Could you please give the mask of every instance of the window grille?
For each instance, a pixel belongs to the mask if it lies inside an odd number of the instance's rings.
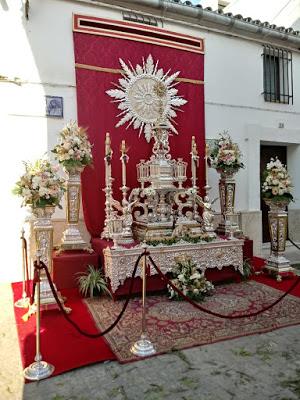
[[[292,54],[290,51],[278,48],[268,45],[263,45],[263,53],[264,85],[264,92],[263,92],[265,101],[278,103],[293,104],[293,81],[292,58]]]

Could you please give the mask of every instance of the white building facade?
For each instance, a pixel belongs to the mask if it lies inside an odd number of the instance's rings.
[[[131,19],[143,23],[155,23],[168,30],[204,38],[205,42],[205,119],[207,139],[215,139],[218,133],[228,130],[233,139],[240,146],[246,168],[237,174],[236,209],[240,214],[240,221],[243,232],[254,240],[254,253],[260,255],[263,241],[260,190],[260,161],[262,148],[278,146],[286,153],[286,161],[293,180],[295,202],[289,206],[289,222],[290,236],[296,241],[300,241],[300,231],[297,224],[300,219],[300,100],[300,36],[297,31],[274,27],[260,22],[227,15],[175,1],[146,0],[142,1],[126,0],[122,1],[64,0],[31,0],[23,3],[12,0],[3,0],[0,5],[1,58],[0,63],[0,126],[4,143],[1,159],[1,206],[2,216],[1,242],[5,251],[2,274],[2,280],[15,280],[21,278],[21,253],[19,235],[26,213],[20,206],[20,200],[11,194],[11,189],[23,170],[22,160],[34,160],[52,149],[56,143],[58,133],[66,122],[77,119],[75,73],[72,28],[72,14],[77,13],[116,20]],[[64,111],[62,118],[46,117],[45,112],[45,95],[63,97]],[[65,211],[58,210],[55,215],[55,245],[59,242],[64,225]],[[213,170],[209,170],[209,177],[213,197],[218,196],[218,174]],[[279,66],[270,79],[264,60],[271,60],[272,69],[277,62]],[[279,54],[291,56],[291,60],[273,61]],[[265,91],[276,91],[267,98]],[[285,88],[280,84],[285,79]]]

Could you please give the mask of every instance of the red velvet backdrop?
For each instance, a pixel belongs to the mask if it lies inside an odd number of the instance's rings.
[[[103,190],[105,185],[104,162],[104,141],[106,132],[110,132],[113,152],[112,172],[114,179],[114,196],[120,200],[121,168],[119,147],[122,139],[129,145],[127,171],[127,186],[132,188],[137,186],[136,175],[136,165],[140,159],[147,159],[151,155],[152,143],[147,143],[143,136],[138,137],[138,131],[130,127],[127,131],[124,127],[116,128],[118,110],[117,106],[105,92],[113,87],[112,82],[117,83],[121,75],[84,69],[76,68],[78,119],[79,125],[87,127],[90,140],[93,144],[94,168],[86,168],[82,176],[82,194],[83,210],[86,224],[89,231],[93,237],[98,236],[103,229],[105,196]],[[180,70],[180,77],[204,81],[204,55],[183,50],[121,39],[74,32],[75,63],[107,68],[120,69],[119,58],[127,62],[129,59],[134,66],[151,53],[154,61],[159,60],[159,65],[166,73],[170,68],[172,73]],[[171,153],[173,158],[182,157],[189,162],[188,175],[191,175],[190,166],[191,137],[195,135],[198,146],[200,161],[198,172],[199,186],[203,188],[205,177],[204,163],[205,145],[204,120],[204,84],[198,84],[181,82],[178,86],[178,94],[188,100],[187,104],[181,107],[182,112],[178,112],[177,123],[178,136],[174,135],[170,138]]]

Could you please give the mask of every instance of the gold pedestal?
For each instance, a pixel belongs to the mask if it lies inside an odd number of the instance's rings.
[[[67,250],[87,250],[92,252],[91,247],[84,240],[79,229],[79,215],[81,196],[81,184],[80,175],[84,168],[82,167],[73,167],[75,168],[65,169],[68,176],[67,183],[66,199],[67,209],[66,215],[67,219],[67,229],[63,232],[63,236],[60,247],[60,251]]]
[[[41,261],[48,267],[48,270],[51,276],[52,274],[52,264],[53,242],[53,227],[52,223],[51,218],[55,210],[55,206],[47,206],[43,207],[38,207],[31,209],[35,217],[35,221],[33,223],[33,228],[35,236],[36,249],[40,256]],[[41,306],[56,305],[56,301],[54,297],[45,272],[43,270],[40,275],[40,300]],[[55,289],[62,304],[63,304],[63,299],[57,289]],[[68,313],[72,310],[66,307],[64,308]]]
[[[268,212],[268,218],[269,228],[271,240],[271,253],[268,259],[266,268],[270,273],[275,275],[278,281],[281,281],[282,277],[291,273],[295,273],[295,269],[290,265],[290,261],[284,256],[286,242],[287,232],[288,212],[287,214],[286,208],[290,201],[275,202],[271,200],[264,200],[270,209]]]
[[[234,206],[235,200],[235,185],[234,174],[230,174],[221,172],[221,177],[219,181],[219,186],[220,204],[222,219],[216,231],[219,235],[232,235],[232,232],[239,231],[239,227],[235,220]]]
[[[46,378],[52,375],[54,371],[54,366],[42,360],[42,356],[40,350],[40,322],[41,312],[40,314],[41,309],[40,296],[40,270],[37,270],[38,277],[38,281],[36,285],[36,354],[34,360],[34,362],[24,369],[23,373],[25,378],[32,381],[38,381]],[[40,259],[38,256],[38,266],[40,263]]]

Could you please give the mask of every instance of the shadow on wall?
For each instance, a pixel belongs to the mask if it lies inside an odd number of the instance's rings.
[[[7,0],[0,0],[0,4],[2,8],[4,11],[8,11],[9,9],[8,5],[6,1]]]
[[[44,94],[44,98],[39,99],[41,100],[40,108],[43,113],[42,117],[46,118],[47,130],[47,148],[48,154],[57,142],[57,134],[70,119],[77,119],[76,110],[75,77],[75,72],[73,68],[73,74],[71,77],[68,70],[69,64],[74,65],[74,59],[73,48],[68,41],[72,40],[71,22],[66,20],[72,17],[71,11],[66,17],[63,17],[64,21],[57,21],[57,12],[64,13],[55,7],[62,7],[63,3],[57,5],[47,1],[42,2],[31,0],[29,4],[29,9],[26,8],[26,3],[23,4],[23,9],[22,22],[35,63],[37,69]],[[60,30],[67,25],[70,31],[70,38],[66,36],[62,44],[61,38],[66,34]],[[58,23],[56,29],[52,29],[56,20]]]
[[[57,136],[65,124],[71,120],[77,120],[74,60],[72,34],[72,12],[65,12],[66,8],[65,2],[59,2],[30,0],[28,10],[25,1],[21,2],[21,21],[29,48],[28,57],[33,58],[33,64],[37,72],[30,73],[30,83],[23,86],[34,99],[35,105],[29,115],[27,129],[33,128],[32,140],[38,140],[40,152],[36,157],[42,157],[45,152],[53,159],[51,150],[57,143]],[[56,209],[53,220],[59,224],[61,231],[65,229],[65,210]],[[54,241],[54,246],[60,243],[60,237]],[[1,4],[7,0],[0,0]]]

